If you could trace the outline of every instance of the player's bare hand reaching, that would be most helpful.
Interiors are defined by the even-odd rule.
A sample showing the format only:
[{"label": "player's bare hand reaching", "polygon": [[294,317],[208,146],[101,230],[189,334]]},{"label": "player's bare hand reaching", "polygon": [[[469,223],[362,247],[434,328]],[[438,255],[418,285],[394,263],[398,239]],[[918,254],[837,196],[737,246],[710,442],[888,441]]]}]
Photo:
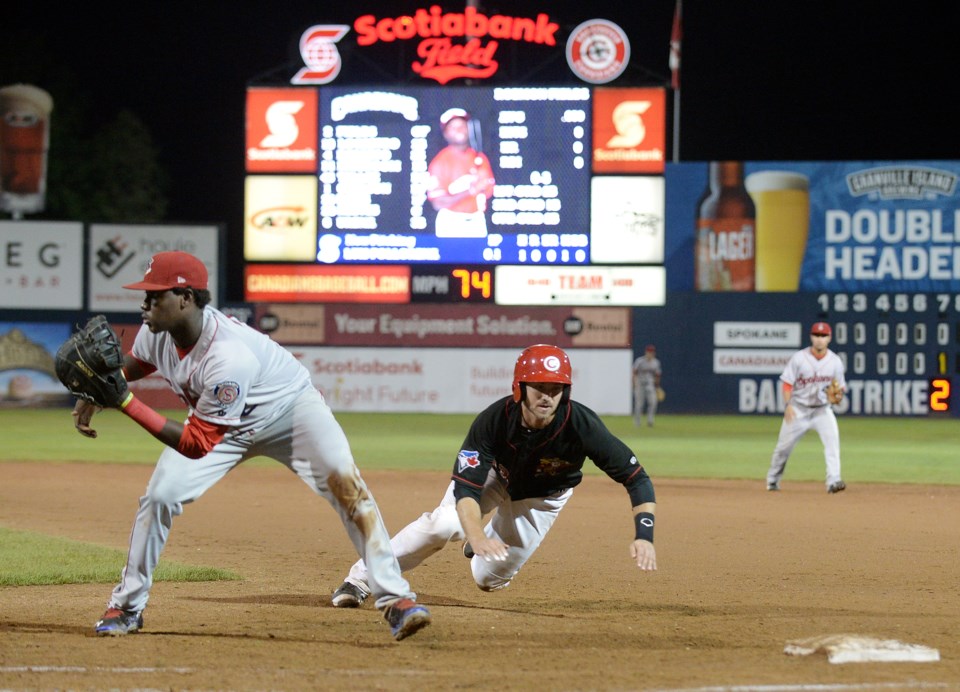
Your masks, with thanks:
[{"label": "player's bare hand reaching", "polygon": [[102,407],[82,399],[78,399],[72,413],[75,427],[80,434],[92,438],[97,438],[97,431],[90,426],[93,415],[101,411]]},{"label": "player's bare hand reaching", "polygon": [[487,561],[504,561],[507,557],[507,547],[503,542],[496,538],[489,538],[484,535],[482,538],[475,542],[470,542],[470,547],[474,554],[482,558]]},{"label": "player's bare hand reaching", "polygon": [[630,551],[631,555],[636,561],[638,568],[645,571],[652,571],[657,569],[656,552],[653,543],[641,539],[637,539],[631,544]]}]

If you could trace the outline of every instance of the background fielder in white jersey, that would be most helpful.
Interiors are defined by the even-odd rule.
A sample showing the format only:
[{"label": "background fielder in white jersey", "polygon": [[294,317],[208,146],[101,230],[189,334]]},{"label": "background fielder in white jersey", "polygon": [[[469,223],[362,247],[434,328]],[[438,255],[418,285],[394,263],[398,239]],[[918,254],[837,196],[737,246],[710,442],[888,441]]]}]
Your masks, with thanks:
[{"label": "background fielder in white jersey", "polygon": [[[242,461],[259,455],[276,459],[293,471],[315,492],[328,500],[337,512],[357,552],[371,567],[371,588],[395,639],[402,639],[430,623],[430,612],[418,603],[402,575],[377,506],[358,471],[344,433],[306,369],[292,354],[263,334],[209,306],[208,275],[203,263],[191,254],[177,251],[154,254],[143,281],[123,287],[147,292],[141,306],[143,322],[130,353],[124,355],[123,373],[127,380],[137,380],[156,371],[190,408],[184,424],[162,416],[130,393],[119,405],[124,413],[166,445],[138,506],[126,564],[108,603],[107,611],[94,627],[97,635],[123,635],[141,630],[153,574],[173,522],[185,505],[195,500]],[[97,437],[89,422],[99,407],[79,400],[73,413],[77,430],[88,437]]]},{"label": "background fielder in white jersey", "polygon": [[636,358],[632,366],[632,380],[634,396],[634,406],[633,417],[635,426],[640,427],[645,411],[648,426],[653,427],[658,405],[658,390],[662,376],[661,364],[656,355],[656,347],[651,344],[646,346],[644,355]]},{"label": "background fielder in white jersey", "polygon": [[826,468],[826,491],[831,494],[844,490],[846,485],[841,478],[840,445],[838,424],[828,394],[831,384],[841,398],[846,388],[843,363],[829,347],[832,331],[826,322],[818,322],[812,325],[810,333],[811,346],[794,353],[780,377],[786,405],[777,443],[772,456],[766,479],[768,490],[777,491],[791,452],[801,437],[812,428],[817,432],[823,444]]}]

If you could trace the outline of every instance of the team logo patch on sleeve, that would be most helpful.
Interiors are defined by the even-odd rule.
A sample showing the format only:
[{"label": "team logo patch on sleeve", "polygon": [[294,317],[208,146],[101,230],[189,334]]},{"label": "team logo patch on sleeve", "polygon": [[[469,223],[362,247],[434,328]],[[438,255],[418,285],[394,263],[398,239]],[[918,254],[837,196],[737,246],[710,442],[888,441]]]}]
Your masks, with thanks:
[{"label": "team logo patch on sleeve", "polygon": [[458,471],[462,472],[470,468],[476,468],[480,466],[479,453],[476,451],[461,450],[458,454],[457,458],[458,466]]},{"label": "team logo patch on sleeve", "polygon": [[220,404],[227,406],[236,401],[240,395],[240,387],[238,383],[229,381],[216,384],[213,390],[215,397]]}]

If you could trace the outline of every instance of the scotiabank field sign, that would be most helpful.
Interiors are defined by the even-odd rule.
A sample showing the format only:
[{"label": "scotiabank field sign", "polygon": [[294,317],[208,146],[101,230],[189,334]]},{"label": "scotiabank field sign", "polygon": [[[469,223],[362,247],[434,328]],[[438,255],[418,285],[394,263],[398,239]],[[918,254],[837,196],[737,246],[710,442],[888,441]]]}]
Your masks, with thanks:
[{"label": "scotiabank field sign", "polygon": [[[304,65],[290,81],[294,85],[328,84],[340,74],[342,59],[338,44],[346,45],[351,28],[355,35],[355,45],[360,48],[397,42],[416,42],[416,58],[410,64],[411,71],[423,78],[444,84],[456,79],[484,80],[491,77],[500,69],[498,50],[502,42],[514,42],[553,48],[563,45],[558,39],[560,25],[544,12],[532,17],[485,13],[469,6],[463,12],[446,12],[437,4],[406,15],[365,14],[356,18],[352,25],[313,25],[303,32],[300,41],[300,52]],[[568,65],[579,78],[594,84],[606,83],[619,76],[629,62],[629,42],[620,27],[605,19],[582,23],[566,46]]]}]

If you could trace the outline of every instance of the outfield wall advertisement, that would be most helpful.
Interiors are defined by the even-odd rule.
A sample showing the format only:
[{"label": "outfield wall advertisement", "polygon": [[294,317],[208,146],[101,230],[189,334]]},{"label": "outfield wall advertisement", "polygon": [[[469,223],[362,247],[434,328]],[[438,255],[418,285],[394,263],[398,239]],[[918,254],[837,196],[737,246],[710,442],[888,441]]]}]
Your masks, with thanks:
[{"label": "outfield wall advertisement", "polygon": [[[511,391],[514,364],[519,351],[515,348],[499,349],[434,348],[425,350],[408,348],[306,348],[294,349],[295,356],[311,371],[313,381],[335,411],[382,412],[477,413]],[[630,349],[569,349],[573,371],[575,398],[601,414],[626,415],[630,410],[629,387],[622,384],[628,381],[632,357]],[[609,379],[597,373],[624,373],[619,386],[611,387]]]},{"label": "outfield wall advertisement", "polygon": [[746,201],[736,227],[744,232],[737,235],[721,232],[703,234],[704,228],[714,230],[721,215],[703,203],[709,191],[710,167],[718,163],[685,163],[667,165],[666,225],[666,260],[669,290],[694,290],[699,263],[705,256],[714,263],[735,261],[754,265],[757,292],[844,292],[857,291],[960,292],[960,161],[864,161],[856,162],[742,162],[739,177]]},{"label": "outfield wall advertisement", "polygon": [[83,255],[84,230],[82,223],[37,221],[0,221],[0,309],[78,309],[82,307],[83,293],[83,274],[80,259]]},{"label": "outfield wall advertisement", "polygon": [[[956,414],[959,406],[951,406],[953,383],[960,380],[960,201],[957,188],[960,161],[756,162],[683,163],[667,165],[665,256],[668,300],[663,308],[637,308],[634,312],[634,351],[655,342],[664,368],[663,383],[669,394],[662,411],[778,414],[784,405],[778,377],[791,353],[809,345],[809,326],[823,319],[834,327],[831,348],[844,360],[849,387],[841,412],[854,415],[928,415],[933,411]],[[716,184],[725,180],[722,205]]]}]

